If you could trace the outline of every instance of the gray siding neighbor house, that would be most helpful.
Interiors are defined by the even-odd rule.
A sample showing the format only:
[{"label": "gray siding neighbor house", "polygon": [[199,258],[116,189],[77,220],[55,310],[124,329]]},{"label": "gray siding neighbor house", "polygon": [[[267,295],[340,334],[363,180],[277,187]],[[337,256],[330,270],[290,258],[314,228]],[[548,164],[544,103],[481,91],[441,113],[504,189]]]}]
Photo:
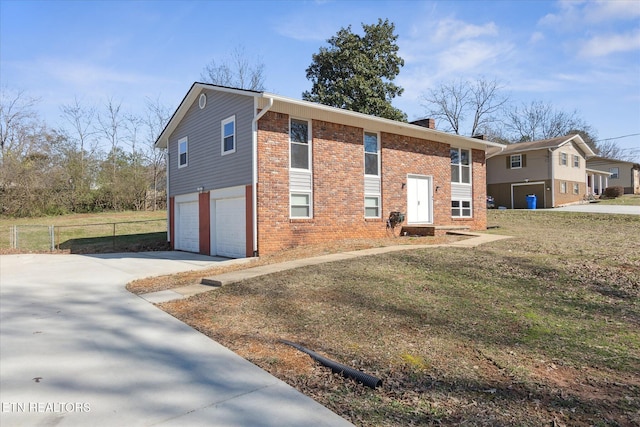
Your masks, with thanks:
[{"label": "gray siding neighbor house", "polygon": [[536,208],[551,208],[580,201],[593,191],[588,176],[601,175],[597,172],[588,172],[586,159],[595,156],[592,150],[578,134],[543,140],[510,144],[498,148],[494,147],[487,149],[487,193],[494,197],[496,205],[514,209],[528,208],[527,195],[536,195]]}]

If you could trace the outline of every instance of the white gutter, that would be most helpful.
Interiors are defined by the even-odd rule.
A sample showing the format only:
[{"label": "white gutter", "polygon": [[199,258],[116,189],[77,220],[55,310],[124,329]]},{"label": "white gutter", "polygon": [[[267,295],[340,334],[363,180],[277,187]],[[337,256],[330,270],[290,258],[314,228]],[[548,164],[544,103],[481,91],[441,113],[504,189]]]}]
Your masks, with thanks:
[{"label": "white gutter", "polygon": [[[253,256],[258,256],[258,223],[257,202],[258,164],[257,134],[258,128],[257,124],[259,119],[273,106],[274,101],[273,97],[268,97],[269,103],[256,115],[254,117],[252,121],[252,147],[253,151],[252,158],[252,167],[253,171],[252,176],[252,210],[253,216],[252,220],[253,232]],[[254,111],[257,111],[258,107],[258,97],[254,97]]]}]

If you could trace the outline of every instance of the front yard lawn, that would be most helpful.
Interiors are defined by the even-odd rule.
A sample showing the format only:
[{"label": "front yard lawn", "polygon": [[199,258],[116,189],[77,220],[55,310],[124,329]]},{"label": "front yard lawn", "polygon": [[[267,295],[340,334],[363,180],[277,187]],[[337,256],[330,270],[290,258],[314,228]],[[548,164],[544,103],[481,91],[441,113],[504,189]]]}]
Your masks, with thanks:
[{"label": "front yard lawn", "polygon": [[[500,226],[491,232],[515,237],[472,249],[442,247],[398,252],[303,268],[253,279],[187,299],[160,304],[163,309],[189,324],[358,425],[416,425],[623,426],[640,425],[640,216],[602,215],[544,211],[489,211],[489,225]],[[333,360],[365,371],[382,379],[383,386],[373,390],[315,364],[308,356],[278,341],[282,339],[294,341]]]}]

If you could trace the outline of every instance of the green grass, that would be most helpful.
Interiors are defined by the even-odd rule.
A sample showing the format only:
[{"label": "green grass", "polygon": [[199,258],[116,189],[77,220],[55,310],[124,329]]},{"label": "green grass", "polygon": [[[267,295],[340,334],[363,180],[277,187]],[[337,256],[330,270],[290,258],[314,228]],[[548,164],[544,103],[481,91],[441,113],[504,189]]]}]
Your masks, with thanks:
[{"label": "green grass", "polygon": [[4,217],[0,219],[0,249],[11,249],[11,226],[19,226],[18,245],[20,251],[50,251],[51,241],[49,226],[53,226],[54,236],[53,240],[55,248],[76,253],[121,251],[164,248],[166,239],[166,211],[156,211],[154,212],[113,212],[93,214],[80,214],[49,217],[25,218],[16,219]]},{"label": "green grass", "polygon": [[623,205],[636,206],[640,206],[640,195],[624,195],[614,199],[600,199],[599,202],[600,204],[613,205]]}]

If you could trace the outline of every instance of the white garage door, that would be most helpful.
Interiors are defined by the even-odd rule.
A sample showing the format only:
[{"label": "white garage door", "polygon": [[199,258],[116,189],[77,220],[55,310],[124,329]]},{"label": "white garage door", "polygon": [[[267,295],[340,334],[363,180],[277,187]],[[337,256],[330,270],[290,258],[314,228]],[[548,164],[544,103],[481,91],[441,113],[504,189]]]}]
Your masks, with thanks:
[{"label": "white garage door", "polygon": [[176,222],[176,236],[175,249],[192,252],[199,252],[199,217],[198,202],[186,202],[184,203],[177,203],[176,216],[175,220]]},{"label": "white garage door", "polygon": [[246,244],[245,197],[240,198],[218,199],[215,203],[215,254],[233,258],[242,258],[246,257]]}]

